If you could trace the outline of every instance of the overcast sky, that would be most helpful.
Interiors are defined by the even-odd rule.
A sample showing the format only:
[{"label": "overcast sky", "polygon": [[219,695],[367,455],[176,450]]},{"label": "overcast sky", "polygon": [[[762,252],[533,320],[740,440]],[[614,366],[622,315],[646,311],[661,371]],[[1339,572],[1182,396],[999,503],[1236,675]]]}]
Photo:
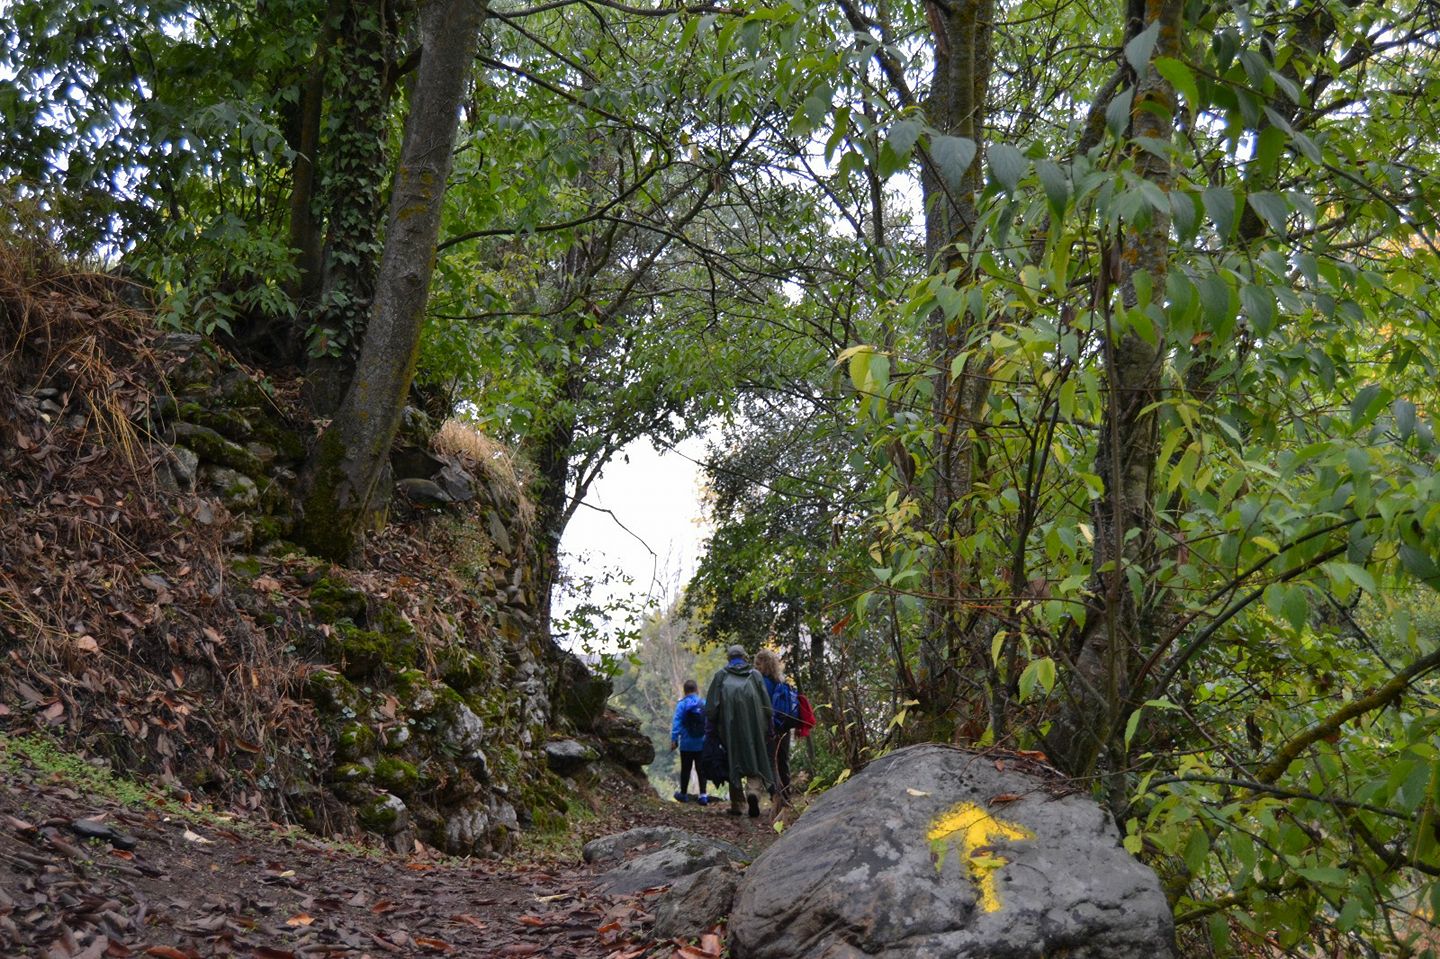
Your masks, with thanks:
[{"label": "overcast sky", "polygon": [[698,438],[679,444],[677,452],[660,452],[645,438],[630,445],[608,465],[567,528],[561,543],[568,567],[599,576],[608,569],[622,571],[635,580],[630,589],[641,603],[652,600],[662,606],[675,596],[694,571],[703,541],[709,531],[701,525],[701,470],[692,460],[702,459],[706,441]]}]

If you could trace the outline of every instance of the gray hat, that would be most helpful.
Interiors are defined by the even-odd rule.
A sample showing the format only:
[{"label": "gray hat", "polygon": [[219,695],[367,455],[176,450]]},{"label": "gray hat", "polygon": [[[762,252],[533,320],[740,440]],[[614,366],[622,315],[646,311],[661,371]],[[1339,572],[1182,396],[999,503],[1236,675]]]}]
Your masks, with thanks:
[{"label": "gray hat", "polygon": [[732,644],[727,650],[727,658],[732,659],[738,658],[743,659],[747,658],[745,649],[740,644]]}]

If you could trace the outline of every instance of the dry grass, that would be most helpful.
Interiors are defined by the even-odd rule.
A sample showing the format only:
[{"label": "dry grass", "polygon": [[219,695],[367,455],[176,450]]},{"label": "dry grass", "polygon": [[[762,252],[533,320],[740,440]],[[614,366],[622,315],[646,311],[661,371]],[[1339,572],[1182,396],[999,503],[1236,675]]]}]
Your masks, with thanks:
[{"label": "dry grass", "polygon": [[516,505],[516,518],[524,529],[532,529],[536,518],[535,509],[526,492],[530,479],[528,467],[511,448],[487,435],[463,420],[452,418],[443,423],[434,438],[433,444],[437,452],[455,457],[473,464],[490,479],[502,486]]}]

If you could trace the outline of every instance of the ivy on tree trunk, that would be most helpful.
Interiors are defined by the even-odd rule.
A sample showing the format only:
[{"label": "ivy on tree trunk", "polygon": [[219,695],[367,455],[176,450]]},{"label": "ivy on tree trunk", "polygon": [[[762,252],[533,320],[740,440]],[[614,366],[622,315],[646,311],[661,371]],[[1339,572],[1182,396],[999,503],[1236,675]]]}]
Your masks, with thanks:
[{"label": "ivy on tree trunk", "polygon": [[306,466],[300,540],[313,551],[337,562],[348,560],[379,507],[376,494],[414,375],[447,178],[450,170],[462,95],[486,10],[482,0],[430,0],[421,6],[419,16],[422,53],[393,189],[385,243],[373,308],[354,376],[339,409]]}]

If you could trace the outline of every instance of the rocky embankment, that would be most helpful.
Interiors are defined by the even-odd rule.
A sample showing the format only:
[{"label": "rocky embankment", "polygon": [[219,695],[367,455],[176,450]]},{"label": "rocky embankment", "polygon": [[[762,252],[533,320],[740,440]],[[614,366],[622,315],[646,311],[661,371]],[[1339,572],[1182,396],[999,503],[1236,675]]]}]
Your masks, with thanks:
[{"label": "rocky embankment", "polygon": [[[509,451],[460,423],[433,424],[411,409],[391,460],[395,495],[386,527],[371,538],[362,561],[344,569],[315,559],[291,542],[297,477],[316,428],[300,401],[301,383],[245,367],[206,338],[158,331],[151,318],[124,305],[109,278],[61,274],[0,279],[0,334],[13,349],[0,360],[0,638],[9,654],[0,664],[0,728],[15,735],[38,728],[121,769],[155,773],[177,790],[267,812],[324,834],[365,829],[406,850],[418,842],[455,853],[503,853],[521,828],[558,832],[594,781],[634,775],[654,755],[633,722],[605,709],[609,686],[538,633],[528,506],[522,475]],[[546,745],[574,740],[581,761],[557,766]]]}]

